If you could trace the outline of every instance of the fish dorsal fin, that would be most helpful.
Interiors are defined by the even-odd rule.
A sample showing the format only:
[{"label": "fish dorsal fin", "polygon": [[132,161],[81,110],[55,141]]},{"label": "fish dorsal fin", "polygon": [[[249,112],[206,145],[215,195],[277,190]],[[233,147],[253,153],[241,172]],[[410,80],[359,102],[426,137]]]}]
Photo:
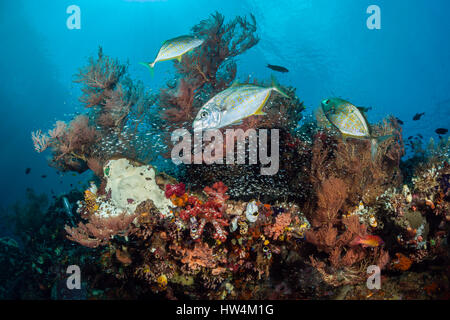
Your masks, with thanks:
[{"label": "fish dorsal fin", "polygon": [[284,97],[290,99],[290,98],[287,94],[282,91],[274,75],[272,73],[271,78],[271,87],[280,94]]},{"label": "fish dorsal fin", "polygon": [[174,42],[188,38],[192,37],[193,36],[186,35],[182,35],[180,36],[179,36],[162,41],[162,45],[168,44],[169,43]]},{"label": "fish dorsal fin", "polygon": [[173,39],[169,39],[162,41],[161,46],[162,47],[170,44]]},{"label": "fish dorsal fin", "polygon": [[240,125],[244,122],[241,120],[237,120],[231,124],[235,125]]},{"label": "fish dorsal fin", "polygon": [[182,55],[179,56],[175,58],[177,59],[179,63],[181,63],[182,57]]}]

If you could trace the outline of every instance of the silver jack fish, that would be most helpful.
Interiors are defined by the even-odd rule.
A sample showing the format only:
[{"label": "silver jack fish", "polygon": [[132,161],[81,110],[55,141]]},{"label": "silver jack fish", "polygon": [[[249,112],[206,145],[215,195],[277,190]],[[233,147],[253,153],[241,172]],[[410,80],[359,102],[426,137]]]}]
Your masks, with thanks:
[{"label": "silver jack fish", "polygon": [[239,84],[235,83],[230,87],[219,93],[209,100],[199,111],[193,123],[194,132],[209,129],[217,129],[234,124],[238,124],[244,119],[253,115],[266,115],[262,110],[268,100],[272,91],[277,92],[286,98],[291,98],[281,91],[273,79],[271,87],[265,87],[249,84]]},{"label": "silver jack fish", "polygon": [[371,139],[371,151],[372,159],[375,159],[379,143],[393,136],[391,135],[379,137],[375,137],[372,135],[370,126],[362,110],[345,100],[338,98],[330,98],[322,101],[320,106],[316,114],[318,124],[327,127],[335,127],[342,135],[344,139],[348,138],[365,139]]},{"label": "silver jack fish", "polygon": [[162,45],[155,59],[152,63],[148,62],[148,63],[141,62],[141,64],[149,68],[153,75],[153,71],[154,65],[158,62],[171,60],[176,59],[179,61],[181,61],[183,55],[188,52],[203,44],[204,40],[195,37],[193,36],[186,35],[167,40]]}]

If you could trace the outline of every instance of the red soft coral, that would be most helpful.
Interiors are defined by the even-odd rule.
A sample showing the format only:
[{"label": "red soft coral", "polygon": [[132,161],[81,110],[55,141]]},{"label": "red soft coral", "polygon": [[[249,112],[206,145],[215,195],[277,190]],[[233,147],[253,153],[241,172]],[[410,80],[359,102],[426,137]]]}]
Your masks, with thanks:
[{"label": "red soft coral", "polygon": [[196,227],[195,237],[198,238],[203,231],[203,227],[206,223],[210,223],[215,227],[215,232],[213,238],[224,242],[228,233],[222,227],[227,226],[230,224],[223,216],[226,206],[225,202],[229,197],[225,192],[229,189],[221,182],[217,182],[211,187],[205,187],[204,191],[208,196],[208,200],[205,202],[200,201],[198,198],[191,196],[188,197],[186,208],[180,212],[180,218],[184,220],[190,220],[192,224],[198,225],[197,220],[199,220],[202,227],[198,228]]},{"label": "red soft coral", "polygon": [[167,184],[165,188],[165,196],[166,198],[170,198],[173,195],[180,197],[184,195],[185,191],[185,184],[183,183],[178,183],[178,184],[171,185],[173,184]]},{"label": "red soft coral", "polygon": [[225,204],[225,201],[229,199],[229,197],[226,193],[228,189],[228,188],[224,183],[220,181],[213,184],[212,188],[208,186],[204,188],[204,192],[211,198],[213,198],[215,202],[221,204],[221,206]]}]

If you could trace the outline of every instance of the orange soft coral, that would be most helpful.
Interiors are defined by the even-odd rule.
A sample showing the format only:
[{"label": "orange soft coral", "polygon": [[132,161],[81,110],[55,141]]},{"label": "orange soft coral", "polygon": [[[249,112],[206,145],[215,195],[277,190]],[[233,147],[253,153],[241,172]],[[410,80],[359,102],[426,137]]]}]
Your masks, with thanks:
[{"label": "orange soft coral", "polygon": [[205,243],[196,243],[194,249],[190,250],[191,249],[182,249],[183,255],[181,262],[188,265],[189,269],[196,270],[201,267],[208,268],[215,268],[217,264],[213,256],[213,250]]},{"label": "orange soft coral", "polygon": [[412,260],[405,256],[404,254],[400,253],[396,253],[397,259],[398,260],[393,261],[393,268],[397,270],[404,271],[408,271],[412,264]]},{"label": "orange soft coral", "polygon": [[264,231],[267,236],[272,238],[276,240],[285,232],[287,228],[290,224],[292,220],[292,217],[290,212],[286,212],[281,214],[277,216],[274,224],[272,225],[267,226]]}]

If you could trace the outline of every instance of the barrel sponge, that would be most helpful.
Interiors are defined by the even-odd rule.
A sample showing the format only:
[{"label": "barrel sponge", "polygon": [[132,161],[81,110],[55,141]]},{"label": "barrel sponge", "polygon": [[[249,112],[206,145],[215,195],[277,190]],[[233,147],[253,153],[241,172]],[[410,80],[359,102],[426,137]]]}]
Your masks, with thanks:
[{"label": "barrel sponge", "polygon": [[141,203],[147,200],[152,200],[156,208],[160,211],[162,215],[166,217],[170,215],[170,207],[172,207],[170,200],[165,198],[164,193],[156,183],[155,177],[156,173],[153,167],[149,165],[143,165],[135,164],[124,157],[119,159],[111,160],[107,162],[104,168],[105,176],[107,180],[106,188],[106,192],[110,193],[112,203],[118,208],[126,211],[130,214],[133,214],[137,206]]}]

